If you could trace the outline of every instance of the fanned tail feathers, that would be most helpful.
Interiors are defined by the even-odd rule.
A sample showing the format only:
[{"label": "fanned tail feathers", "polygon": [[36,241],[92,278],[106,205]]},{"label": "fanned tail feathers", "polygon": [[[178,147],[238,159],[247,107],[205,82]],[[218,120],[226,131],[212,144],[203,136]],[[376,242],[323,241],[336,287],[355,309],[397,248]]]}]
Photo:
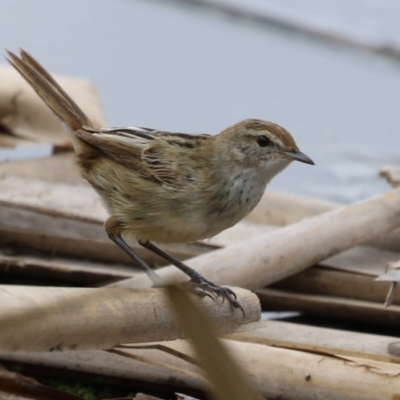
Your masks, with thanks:
[{"label": "fanned tail feathers", "polygon": [[17,70],[48,106],[72,131],[70,135],[75,151],[79,154],[92,148],[94,150],[92,146],[76,136],[75,131],[82,129],[83,126],[91,128],[96,128],[90,120],[79,107],[46,70],[30,55],[25,50],[20,50],[20,58],[10,51],[7,51],[9,57],[8,60],[13,67]]}]

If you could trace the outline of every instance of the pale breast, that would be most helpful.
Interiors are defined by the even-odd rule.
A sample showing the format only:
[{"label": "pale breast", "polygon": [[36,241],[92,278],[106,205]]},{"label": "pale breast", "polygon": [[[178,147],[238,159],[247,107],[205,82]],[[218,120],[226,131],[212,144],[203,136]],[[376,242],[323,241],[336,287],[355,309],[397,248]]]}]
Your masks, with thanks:
[{"label": "pale breast", "polygon": [[208,223],[208,237],[216,234],[234,225],[250,213],[259,202],[265,191],[266,186],[269,180],[265,174],[260,174],[258,170],[250,169],[243,171],[237,175],[232,174],[232,178],[224,184],[220,186],[220,189],[213,198],[209,205],[209,212],[205,218]]}]

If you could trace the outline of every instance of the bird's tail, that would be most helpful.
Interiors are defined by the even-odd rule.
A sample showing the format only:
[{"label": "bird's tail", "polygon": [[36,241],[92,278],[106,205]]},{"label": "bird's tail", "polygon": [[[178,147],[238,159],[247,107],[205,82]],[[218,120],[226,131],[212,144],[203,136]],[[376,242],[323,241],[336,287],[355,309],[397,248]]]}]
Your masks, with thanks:
[{"label": "bird's tail", "polygon": [[70,137],[75,151],[79,154],[94,148],[92,146],[76,136],[75,132],[83,127],[96,128],[90,120],[79,107],[54,79],[47,70],[43,67],[30,55],[25,50],[20,50],[20,58],[8,50],[8,60],[13,67],[17,70],[48,106],[71,130]]}]

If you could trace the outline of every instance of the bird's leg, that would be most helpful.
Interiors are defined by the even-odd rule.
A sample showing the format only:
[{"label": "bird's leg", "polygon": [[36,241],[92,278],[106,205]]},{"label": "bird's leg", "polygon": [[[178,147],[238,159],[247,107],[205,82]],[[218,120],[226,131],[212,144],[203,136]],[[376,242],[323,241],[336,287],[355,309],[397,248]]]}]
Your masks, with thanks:
[{"label": "bird's leg", "polygon": [[153,283],[153,286],[163,286],[164,282],[159,275],[156,274],[154,270],[143,261],[129,246],[120,235],[113,235],[109,233],[108,235],[110,239],[122,249],[126,254],[130,256],[137,266],[141,268],[146,274]]},{"label": "bird's leg", "polygon": [[205,279],[202,275],[179,260],[158,247],[154,244],[149,241],[139,241],[139,244],[163,258],[178,268],[183,272],[190,277],[190,282],[197,288],[199,288],[206,292],[209,292],[222,297],[223,300],[227,299],[231,305],[235,308],[239,308],[244,314],[243,308],[237,300],[236,294],[230,289],[225,287],[219,286]]}]

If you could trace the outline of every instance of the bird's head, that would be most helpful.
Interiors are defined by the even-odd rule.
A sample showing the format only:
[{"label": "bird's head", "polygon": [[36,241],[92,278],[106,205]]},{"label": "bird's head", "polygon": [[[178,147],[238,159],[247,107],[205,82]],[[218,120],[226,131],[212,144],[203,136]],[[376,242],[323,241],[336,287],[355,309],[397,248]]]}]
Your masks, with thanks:
[{"label": "bird's head", "polygon": [[248,119],[231,126],[219,134],[218,141],[222,157],[241,165],[244,168],[257,168],[269,170],[272,174],[276,174],[282,170],[293,161],[299,161],[305,163],[314,165],[314,162],[307,156],[300,151],[290,133],[280,126],[271,122],[254,119]]}]

